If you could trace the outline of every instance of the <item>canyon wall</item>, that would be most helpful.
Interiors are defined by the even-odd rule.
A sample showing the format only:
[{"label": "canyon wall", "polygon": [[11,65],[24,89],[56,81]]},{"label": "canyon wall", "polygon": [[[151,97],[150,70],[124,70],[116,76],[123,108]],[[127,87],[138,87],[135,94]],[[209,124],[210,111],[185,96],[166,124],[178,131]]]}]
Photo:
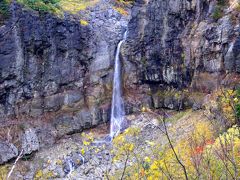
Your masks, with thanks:
[{"label": "canyon wall", "polygon": [[[114,56],[118,42],[122,39],[123,34],[128,24],[128,31],[127,40],[122,49],[121,57],[123,68],[123,87],[127,114],[143,106],[155,108],[182,109],[188,107],[201,108],[201,102],[206,94],[210,93],[221,85],[230,87],[239,85],[240,61],[240,45],[239,8],[236,4],[237,0],[232,0],[221,6],[221,16],[215,18],[219,1],[203,0],[136,0],[130,11],[127,7],[128,15],[119,13],[110,1],[102,0],[95,5],[76,15],[65,13],[64,17],[60,18],[48,13],[40,13],[24,8],[18,4],[10,5],[11,15],[0,28],[0,114],[1,140],[6,141],[8,132],[14,137],[29,136],[40,143],[35,146],[34,150],[42,146],[50,145],[63,136],[81,131],[110,120],[110,110],[112,87]],[[1,146],[7,147],[12,146],[7,144]],[[82,19],[88,23],[80,23]],[[16,150],[13,149],[12,157]],[[30,153],[31,149],[25,152]],[[27,143],[23,140],[22,144]]]},{"label": "canyon wall", "polygon": [[[112,86],[114,58],[117,45],[126,29],[128,16],[124,16],[114,9],[113,4],[107,1],[102,1],[78,14],[73,14],[65,13],[63,17],[58,17],[49,13],[41,13],[25,8],[18,4],[11,4],[10,8],[11,16],[0,29],[0,124],[2,138],[6,139],[7,127],[15,126],[16,131],[22,131],[21,128],[25,129],[34,128],[39,138],[41,145],[54,143],[55,140],[63,135],[75,133],[110,120],[110,113]],[[84,20],[85,24],[80,22]]]},{"label": "canyon wall", "polygon": [[[239,84],[240,51],[239,46],[240,39],[239,34],[240,30],[239,25],[239,5],[237,1],[219,1],[197,0],[185,0],[181,1],[175,0],[163,0],[159,1],[145,0],[137,0],[135,5],[132,10],[132,17],[129,23],[129,36],[123,52],[124,56],[126,71],[125,75],[126,77],[125,85],[130,94],[136,94],[136,91],[146,96],[139,95],[137,102],[145,102],[147,106],[158,108],[163,107],[172,109],[176,109],[194,105],[194,96],[199,96],[199,92],[205,94],[210,93],[221,85],[231,87]],[[147,103],[143,99],[147,99]]]}]

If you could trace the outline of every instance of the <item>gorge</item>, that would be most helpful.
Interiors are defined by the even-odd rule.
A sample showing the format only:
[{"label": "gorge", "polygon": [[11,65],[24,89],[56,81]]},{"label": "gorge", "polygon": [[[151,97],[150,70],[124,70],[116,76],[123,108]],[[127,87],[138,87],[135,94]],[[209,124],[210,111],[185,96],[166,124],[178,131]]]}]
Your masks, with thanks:
[{"label": "gorge", "polygon": [[[174,172],[164,176],[156,173],[153,167],[162,163],[161,158],[156,163],[153,159],[161,153],[149,153],[152,148],[169,154],[168,140],[164,128],[169,129],[169,135],[174,147],[179,150],[176,154],[180,153],[184,143],[189,141],[191,133],[198,132],[195,128],[205,130],[204,134],[212,137],[192,144],[193,152],[185,150],[186,154],[195,154],[203,151],[203,146],[212,144],[230,128],[239,126],[240,118],[240,96],[238,92],[240,85],[240,2],[236,0],[137,0],[133,1],[117,0],[58,0],[54,1],[34,0],[3,0],[0,5],[0,179],[5,179],[15,161],[22,151],[21,157],[11,175],[11,179],[107,179],[106,174],[116,179],[128,179],[126,174],[121,177],[120,170],[124,169],[125,156],[120,155],[116,150],[126,147],[140,156],[141,169],[131,172],[136,166],[136,157],[131,157],[128,163],[132,165],[125,169],[130,175],[137,174],[133,179],[185,179],[183,174],[177,174],[183,166],[169,166]],[[213,172],[228,172],[221,179],[237,179],[240,169],[236,164],[229,172],[222,163],[222,167]],[[109,135],[114,141],[109,144],[98,144],[93,142]],[[194,169],[198,174],[205,167],[195,168],[196,164],[187,169],[190,179],[197,176],[190,170]],[[181,154],[184,166],[191,163]],[[210,179],[200,173],[202,179]],[[215,179],[221,178],[217,175],[211,178]],[[113,163],[114,156],[119,158]],[[237,153],[240,147],[235,147]],[[198,155],[196,160],[202,159]],[[204,174],[215,174],[208,172]]]}]

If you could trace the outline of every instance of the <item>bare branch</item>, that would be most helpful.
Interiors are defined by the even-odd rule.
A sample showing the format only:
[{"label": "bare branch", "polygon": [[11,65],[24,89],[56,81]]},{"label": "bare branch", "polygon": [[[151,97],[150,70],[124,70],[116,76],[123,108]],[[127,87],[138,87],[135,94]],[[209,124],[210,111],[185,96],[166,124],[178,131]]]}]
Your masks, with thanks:
[{"label": "bare branch", "polygon": [[163,124],[165,129],[165,133],[167,137],[169,144],[173,152],[176,159],[181,166],[184,172],[185,178],[187,180],[188,180],[188,177],[185,165],[182,163],[178,156],[176,152],[169,136],[165,121],[165,117],[163,117],[162,121],[163,119]]},{"label": "bare branch", "polygon": [[123,180],[124,178],[125,173],[126,171],[127,165],[129,158],[129,153],[127,150],[126,154],[127,156],[124,164],[124,168],[120,179]]},{"label": "bare branch", "polygon": [[20,157],[21,159],[23,155],[23,150],[24,152],[23,148],[20,153],[16,159],[11,169],[8,174],[7,179],[8,180],[13,172],[13,170],[14,170],[16,166],[18,161],[19,161]]}]

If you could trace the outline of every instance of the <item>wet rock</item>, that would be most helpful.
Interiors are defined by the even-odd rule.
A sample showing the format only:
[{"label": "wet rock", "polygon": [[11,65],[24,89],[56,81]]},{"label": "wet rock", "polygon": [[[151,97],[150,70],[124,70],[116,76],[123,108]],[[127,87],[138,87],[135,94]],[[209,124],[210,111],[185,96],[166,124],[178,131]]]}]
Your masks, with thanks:
[{"label": "wet rock", "polygon": [[224,63],[226,70],[231,72],[234,71],[235,57],[234,58],[233,48],[234,44],[232,43],[231,43],[229,48],[228,49],[226,54],[224,58]]},{"label": "wet rock", "polygon": [[0,145],[0,164],[2,164],[9,161],[10,160],[18,156],[18,150],[13,144],[6,142],[2,142],[1,140]]},{"label": "wet rock", "polygon": [[80,154],[82,153],[79,152],[74,152],[71,157],[72,160],[76,167],[77,167],[85,163],[86,162],[84,156]]},{"label": "wet rock", "polygon": [[236,72],[240,73],[240,37],[238,37],[234,44],[233,51],[235,59]]},{"label": "wet rock", "polygon": [[74,170],[75,165],[73,161],[71,160],[73,159],[68,158],[67,160],[66,158],[66,162],[65,160],[63,167],[63,172],[64,170],[65,174],[69,174],[70,172]]}]

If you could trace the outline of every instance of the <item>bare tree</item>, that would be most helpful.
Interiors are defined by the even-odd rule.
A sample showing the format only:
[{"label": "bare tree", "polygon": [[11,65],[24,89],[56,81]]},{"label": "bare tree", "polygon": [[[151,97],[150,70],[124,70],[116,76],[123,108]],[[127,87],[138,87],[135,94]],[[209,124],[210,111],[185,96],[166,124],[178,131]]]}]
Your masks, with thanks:
[{"label": "bare tree", "polygon": [[8,174],[7,176],[7,180],[11,177],[12,174],[14,169],[15,169],[16,166],[18,161],[23,157],[23,151],[25,150],[22,149],[15,161],[12,167],[11,168],[11,169]]}]

